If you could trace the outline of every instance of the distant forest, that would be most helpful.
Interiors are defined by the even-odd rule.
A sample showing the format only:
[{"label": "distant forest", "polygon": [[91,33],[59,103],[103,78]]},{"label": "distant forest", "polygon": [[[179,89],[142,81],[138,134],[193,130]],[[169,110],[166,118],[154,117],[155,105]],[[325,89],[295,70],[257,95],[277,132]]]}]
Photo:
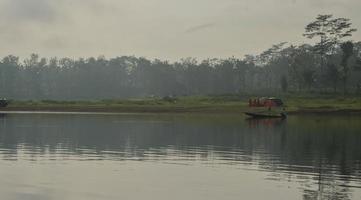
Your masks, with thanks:
[{"label": "distant forest", "polygon": [[349,19],[341,18],[335,18],[331,15],[319,15],[315,20],[306,26],[304,36],[316,44],[293,45],[288,43],[277,44],[266,50],[259,55],[247,55],[243,58],[213,59],[208,59],[201,61],[191,58],[182,59],[178,62],[171,63],[167,61],[155,60],[150,60],[141,57],[125,56],[108,59],[103,57],[82,59],[56,58],[45,59],[34,53],[27,59],[20,61],[18,57],[11,55],[4,57],[0,63],[0,97],[11,99],[49,99],[64,100],[87,99],[107,99],[141,97],[154,97],[194,95],[243,94],[317,93],[344,94],[354,95],[361,94],[361,42],[356,42],[349,40],[355,30]]}]

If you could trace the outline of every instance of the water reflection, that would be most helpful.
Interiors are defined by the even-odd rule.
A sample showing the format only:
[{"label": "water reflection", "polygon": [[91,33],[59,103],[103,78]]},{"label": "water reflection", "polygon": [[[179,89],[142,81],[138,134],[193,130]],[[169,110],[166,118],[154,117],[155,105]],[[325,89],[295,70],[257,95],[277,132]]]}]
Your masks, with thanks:
[{"label": "water reflection", "polygon": [[286,120],[279,119],[245,120],[239,117],[213,116],[172,116],[168,115],[154,116],[141,116],[62,115],[4,114],[0,116],[0,159],[4,162],[14,162],[23,161],[35,163],[47,163],[58,160],[65,162],[70,161],[130,161],[171,163],[177,165],[193,165],[200,162],[203,166],[218,167],[228,166],[244,170],[266,172],[265,180],[285,184],[296,183],[303,199],[352,199],[354,193],[360,191],[361,182],[360,173],[361,149],[360,118],[350,117],[331,117],[323,116],[291,117]]},{"label": "water reflection", "polygon": [[272,128],[273,127],[282,126],[288,120],[285,118],[247,118],[246,121],[248,121],[248,127],[251,128],[268,127]]}]

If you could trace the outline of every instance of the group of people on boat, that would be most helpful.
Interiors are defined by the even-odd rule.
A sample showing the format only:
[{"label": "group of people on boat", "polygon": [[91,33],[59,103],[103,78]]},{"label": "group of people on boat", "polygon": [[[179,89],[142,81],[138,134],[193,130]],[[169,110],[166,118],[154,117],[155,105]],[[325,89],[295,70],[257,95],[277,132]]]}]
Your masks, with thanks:
[{"label": "group of people on boat", "polygon": [[265,97],[261,98],[249,99],[249,107],[267,107],[269,108],[274,107],[278,107],[283,106],[283,103],[281,99],[271,98],[266,98]]}]

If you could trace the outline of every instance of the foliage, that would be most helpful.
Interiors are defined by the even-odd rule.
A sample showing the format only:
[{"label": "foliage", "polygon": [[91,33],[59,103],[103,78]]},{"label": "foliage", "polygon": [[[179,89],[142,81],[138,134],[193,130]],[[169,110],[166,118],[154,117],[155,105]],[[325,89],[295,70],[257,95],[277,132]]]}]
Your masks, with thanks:
[{"label": "foliage", "polygon": [[351,28],[351,23],[349,19],[341,18],[334,18],[330,15],[319,15],[316,20],[307,25],[305,36],[309,38],[319,37],[321,41],[314,45],[306,44],[294,45],[283,42],[273,46],[258,55],[248,55],[243,58],[213,59],[207,59],[200,61],[193,58],[187,58],[173,63],[156,59],[152,60],[140,57],[125,56],[108,59],[102,56],[95,58],[91,57],[86,59],[55,58],[45,59],[34,53],[22,62],[18,57],[11,55],[4,57],[0,63],[0,97],[21,100],[27,99],[68,100],[88,100],[111,99],[138,98],[150,97],[165,100],[171,103],[183,96],[194,96],[234,94],[243,95],[251,94],[268,95],[273,95],[286,92],[291,93],[315,92],[324,93],[333,92],[337,95],[337,88],[343,87],[344,91],[355,93],[359,92],[361,76],[361,42],[341,42],[345,37],[349,37],[356,29]]},{"label": "foliage", "polygon": [[286,76],[283,75],[281,78],[281,87],[283,92],[287,92],[288,86],[288,82]]},{"label": "foliage", "polygon": [[342,69],[342,78],[343,82],[344,94],[347,93],[347,82],[349,74],[349,58],[353,55],[354,47],[353,43],[349,41],[341,44],[342,54],[342,59],[341,63]]},{"label": "foliage", "polygon": [[350,19],[342,18],[333,18],[333,15],[317,15],[316,20],[310,23],[306,26],[304,36],[311,39],[315,37],[319,37],[320,41],[315,45],[315,49],[322,54],[328,53],[334,46],[340,43],[343,38],[352,36],[352,33],[358,29],[351,28],[351,24]]}]

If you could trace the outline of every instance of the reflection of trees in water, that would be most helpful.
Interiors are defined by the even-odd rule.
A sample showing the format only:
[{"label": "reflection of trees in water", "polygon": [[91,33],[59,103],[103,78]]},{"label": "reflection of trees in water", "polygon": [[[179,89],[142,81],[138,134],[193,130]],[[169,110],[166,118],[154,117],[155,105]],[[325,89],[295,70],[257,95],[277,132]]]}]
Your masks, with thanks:
[{"label": "reflection of trees in water", "polygon": [[338,175],[332,173],[332,171],[328,170],[327,167],[323,169],[322,163],[319,167],[319,171],[317,175],[318,179],[317,180],[317,188],[313,189],[311,185],[307,185],[303,191],[304,195],[303,194],[303,199],[308,200],[346,200],[351,199],[350,192],[351,194],[350,188],[351,190],[350,183],[350,177],[344,175],[341,177]]},{"label": "reflection of trees in water", "polygon": [[[317,190],[313,190],[309,188],[304,189],[304,196],[303,196],[305,200],[316,200],[320,199],[335,200],[344,200],[351,199],[350,194],[350,188],[351,176],[350,178],[351,173],[347,170],[346,162],[342,162],[345,160],[345,154],[343,154],[337,170],[341,173],[339,174],[335,174],[332,169],[332,168],[336,166],[329,166],[323,163],[320,157],[318,168],[317,178],[317,186],[318,186]],[[345,152],[343,147],[342,152]]]},{"label": "reflection of trees in water", "polygon": [[155,118],[151,117],[89,116],[77,116],[31,115],[25,116],[9,115],[0,120],[0,146],[2,159],[15,159],[19,156],[23,156],[24,152],[33,159],[46,155],[57,156],[62,159],[75,155],[86,158],[88,154],[96,155],[100,159],[113,159],[117,160],[130,159],[153,160],[175,159],[194,160],[221,160],[223,164],[254,165],[260,169],[270,172],[270,178],[278,181],[292,179],[300,181],[304,192],[304,199],[350,199],[350,185],[356,181],[358,185],[361,181],[355,177],[359,175],[361,156],[361,135],[357,133],[360,127],[358,122],[354,123],[344,120],[337,120],[338,125],[332,121],[317,121],[310,119],[264,120],[227,122],[228,118],[213,121],[204,119],[191,120],[174,117]]},{"label": "reflection of trees in water", "polygon": [[[287,128],[281,128],[267,140],[272,143],[266,151],[274,155],[279,155],[279,162],[273,162],[267,159],[262,161],[260,168],[276,172],[271,174],[269,179],[278,180],[286,180],[293,179],[297,181],[301,180],[302,189],[304,193],[303,199],[351,199],[350,192],[351,194],[352,183],[360,184],[360,180],[358,179],[360,166],[360,135],[356,133],[357,128],[351,128],[351,131],[344,127],[341,120],[339,127],[329,123],[314,125],[316,124],[307,122],[301,126],[295,127],[291,124],[287,124]],[[264,130],[258,129],[258,131],[264,132]],[[272,139],[275,135],[278,139]],[[268,135],[263,136],[268,138]]]}]

